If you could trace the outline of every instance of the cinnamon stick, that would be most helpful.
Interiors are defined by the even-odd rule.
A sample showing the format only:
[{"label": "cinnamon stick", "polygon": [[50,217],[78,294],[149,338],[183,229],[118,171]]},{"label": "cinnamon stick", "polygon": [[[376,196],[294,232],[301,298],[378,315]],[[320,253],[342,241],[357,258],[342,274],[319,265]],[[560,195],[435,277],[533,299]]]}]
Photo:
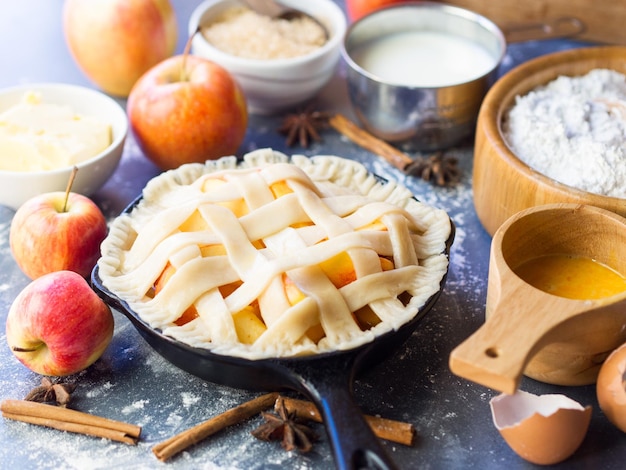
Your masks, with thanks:
[{"label": "cinnamon stick", "polygon": [[195,426],[180,433],[163,442],[157,444],[152,448],[153,452],[159,460],[164,461],[172,457],[180,452],[227,427],[238,423],[253,416],[270,407],[274,404],[279,395],[278,393],[270,393],[258,397],[242,404]]},{"label": "cinnamon stick", "polygon": [[97,416],[71,409],[31,401],[7,399],[0,403],[0,407],[3,417],[14,420],[48,427],[65,431],[106,438],[133,445],[137,444],[141,431],[141,427],[135,425]]},{"label": "cinnamon stick", "polygon": [[367,150],[384,158],[390,163],[400,170],[404,171],[408,165],[412,163],[413,159],[408,155],[384,141],[374,136],[358,126],[341,114],[335,114],[329,120],[329,125],[346,137]]},{"label": "cinnamon stick", "polygon": [[[376,436],[383,439],[409,446],[413,444],[415,430],[412,424],[388,419],[375,416],[365,415],[365,419]],[[323,419],[316,407],[312,402],[290,398],[283,397],[284,405],[289,413],[295,413],[298,418],[312,420],[321,423]]]},{"label": "cinnamon stick", "polygon": [[[174,436],[154,446],[152,450],[156,457],[161,461],[165,461],[227,427],[241,422],[273,406],[281,395],[277,393],[268,393],[230,409]],[[411,424],[373,416],[365,415],[366,419],[376,436],[394,442],[406,445],[412,445],[415,432],[414,428]],[[282,397],[289,413],[295,412],[299,418],[322,422],[321,416],[313,403],[303,400]]]}]

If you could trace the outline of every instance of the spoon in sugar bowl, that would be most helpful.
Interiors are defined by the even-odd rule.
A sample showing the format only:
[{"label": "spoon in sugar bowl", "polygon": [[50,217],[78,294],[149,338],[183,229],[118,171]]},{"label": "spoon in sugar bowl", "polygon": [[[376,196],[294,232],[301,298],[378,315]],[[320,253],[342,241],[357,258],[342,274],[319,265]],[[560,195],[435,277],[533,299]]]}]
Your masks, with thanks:
[{"label": "spoon in sugar bowl", "polygon": [[283,4],[274,0],[243,0],[243,3],[258,14],[272,18],[288,20],[288,21],[295,20],[299,18],[308,18],[320,26],[324,32],[326,40],[329,38],[328,30],[322,22],[313,16],[303,11]]},{"label": "spoon in sugar bowl", "polygon": [[587,385],[595,383],[600,368],[606,357],[626,340],[626,219],[612,212],[592,206],[572,203],[558,203],[539,206],[524,210],[510,217],[495,233],[491,244],[485,323],[451,352],[449,364],[452,372],[464,378],[508,394],[513,394],[518,388],[522,375],[547,383],[562,385]]}]

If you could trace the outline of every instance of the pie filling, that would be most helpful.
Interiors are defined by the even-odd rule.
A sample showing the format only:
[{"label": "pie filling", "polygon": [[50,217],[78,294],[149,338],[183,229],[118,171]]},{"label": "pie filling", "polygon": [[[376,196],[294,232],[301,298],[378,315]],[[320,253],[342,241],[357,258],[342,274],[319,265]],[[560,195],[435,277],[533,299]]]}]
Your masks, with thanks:
[{"label": "pie filling", "polygon": [[253,359],[294,356],[354,348],[408,322],[439,288],[449,266],[445,248],[452,229],[446,213],[416,201],[407,189],[393,182],[381,182],[357,162],[333,156],[290,157],[265,148],[246,155],[241,163],[233,157],[184,166],[162,174],[148,183],[139,204],[113,221],[98,264],[103,285],[127,303],[150,326],[183,343],[222,354]]}]

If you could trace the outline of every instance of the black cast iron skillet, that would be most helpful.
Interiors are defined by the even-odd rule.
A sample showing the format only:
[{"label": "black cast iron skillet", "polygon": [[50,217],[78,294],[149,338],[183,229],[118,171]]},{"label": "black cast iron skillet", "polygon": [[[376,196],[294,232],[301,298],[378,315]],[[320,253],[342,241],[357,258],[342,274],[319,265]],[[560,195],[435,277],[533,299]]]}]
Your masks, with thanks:
[{"label": "black cast iron skillet", "polygon": [[[360,371],[371,368],[395,350],[409,338],[422,318],[438,300],[445,283],[446,276],[442,279],[439,291],[429,298],[412,319],[397,330],[388,332],[368,343],[349,350],[332,352],[300,357],[253,360],[216,354],[206,349],[192,347],[166,336],[146,323],[131,309],[127,303],[103,286],[97,265],[91,275],[93,289],[110,307],[124,314],[153,349],[177,367],[210,382],[253,391],[269,391],[294,390],[303,394],[315,403],[323,419],[337,466],[339,470],[373,469],[393,469],[397,468],[367,424],[353,397],[352,386],[355,375]],[[454,237],[454,226],[451,221],[452,230],[445,251],[448,256]],[[140,196],[123,212],[130,212],[139,201]]]}]

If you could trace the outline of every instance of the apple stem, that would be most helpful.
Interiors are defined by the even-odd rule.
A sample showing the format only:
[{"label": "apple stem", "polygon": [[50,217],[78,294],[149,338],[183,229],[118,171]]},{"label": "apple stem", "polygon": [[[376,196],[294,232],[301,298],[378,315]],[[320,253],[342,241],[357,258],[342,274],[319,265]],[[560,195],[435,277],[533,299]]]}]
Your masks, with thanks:
[{"label": "apple stem", "polygon": [[17,347],[12,347],[12,351],[17,352],[33,352],[37,350],[37,348],[30,349]]},{"label": "apple stem", "polygon": [[183,82],[188,81],[188,76],[186,68],[187,62],[187,58],[189,55],[192,42],[195,35],[200,31],[200,27],[198,26],[195,31],[191,34],[186,43],[183,53],[180,81]]},{"label": "apple stem", "polygon": [[70,193],[75,179],[78,168],[74,166],[70,175],[69,179],[65,192],[65,198],[62,212],[66,212]]}]

